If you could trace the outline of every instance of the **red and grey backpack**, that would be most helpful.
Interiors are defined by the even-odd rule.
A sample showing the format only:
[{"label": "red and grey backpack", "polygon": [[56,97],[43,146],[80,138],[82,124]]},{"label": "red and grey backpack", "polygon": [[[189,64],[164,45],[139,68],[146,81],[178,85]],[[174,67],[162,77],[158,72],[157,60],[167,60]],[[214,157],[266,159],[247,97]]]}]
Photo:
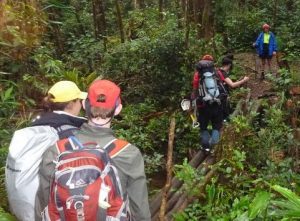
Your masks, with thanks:
[{"label": "red and grey backpack", "polygon": [[196,69],[198,73],[199,77],[199,87],[198,85],[199,96],[200,100],[205,102],[212,103],[216,102],[220,104],[220,93],[219,88],[220,82],[219,77],[216,73],[213,61],[205,60],[200,60],[196,65]]},{"label": "red and grey backpack", "polygon": [[57,142],[57,149],[59,153],[56,163],[55,173],[51,184],[50,195],[48,205],[44,211],[43,216],[43,220],[50,221],[112,221],[124,221],[129,220],[129,212],[128,199],[123,194],[121,185],[117,170],[112,164],[111,159],[130,144],[126,141],[117,139],[111,141],[103,147],[98,146],[95,142],[81,144],[76,137],[72,136]]}]

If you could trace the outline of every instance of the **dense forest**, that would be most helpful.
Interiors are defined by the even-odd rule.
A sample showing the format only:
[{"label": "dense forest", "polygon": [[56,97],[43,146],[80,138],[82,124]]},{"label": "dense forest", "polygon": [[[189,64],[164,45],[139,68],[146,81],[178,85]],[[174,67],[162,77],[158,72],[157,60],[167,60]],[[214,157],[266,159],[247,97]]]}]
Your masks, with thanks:
[{"label": "dense forest", "polygon": [[[117,136],[128,140],[140,148],[144,158],[150,201],[154,202],[160,193],[161,207],[154,210],[150,202],[153,220],[223,220],[300,220],[300,119],[300,1],[296,0],[172,0],[31,0],[1,0],[0,5],[0,195],[0,220],[16,220],[10,213],[5,188],[5,163],[11,138],[15,130],[28,126],[33,118],[42,110],[41,102],[50,86],[60,80],[73,80],[82,90],[86,90],[92,81],[98,78],[110,79],[118,84],[122,90],[123,112],[113,120],[113,128]],[[205,54],[211,54],[215,59],[216,66],[220,66],[221,58],[229,53],[234,55],[234,67],[230,76],[235,81],[246,75],[250,77],[250,82],[232,92],[230,101],[234,111],[230,121],[224,125],[221,139],[213,155],[202,155],[196,160],[198,164],[188,163],[200,151],[199,130],[192,127],[189,114],[181,110],[180,101],[191,94],[195,63]],[[255,77],[258,70],[256,52],[252,46],[264,23],[268,23],[277,40],[278,52],[273,62],[278,74],[267,74],[264,82]],[[168,148],[173,148],[172,160],[167,161]],[[170,188],[175,179],[181,185]],[[174,179],[170,185],[170,174]]]}]

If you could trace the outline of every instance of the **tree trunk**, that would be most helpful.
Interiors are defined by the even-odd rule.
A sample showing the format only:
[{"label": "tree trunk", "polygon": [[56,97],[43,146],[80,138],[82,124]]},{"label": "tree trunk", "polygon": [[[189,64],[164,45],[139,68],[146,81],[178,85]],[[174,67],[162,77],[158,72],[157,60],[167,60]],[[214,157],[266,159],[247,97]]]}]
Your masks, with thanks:
[{"label": "tree trunk", "polygon": [[144,0],[136,0],[137,2],[137,6],[140,10],[141,9],[145,8],[145,4]]},{"label": "tree trunk", "polygon": [[188,0],[185,0],[184,3],[185,8],[184,6],[185,23],[185,29],[186,27],[185,36],[185,48],[187,49],[189,46],[189,42],[190,26],[190,17],[188,13],[189,13],[189,5]]},{"label": "tree trunk", "polygon": [[133,0],[133,8],[136,9],[141,9],[145,8],[145,1],[143,0]]},{"label": "tree trunk", "polygon": [[159,0],[159,20],[162,21],[163,21],[163,0]]},{"label": "tree trunk", "polygon": [[273,20],[273,28],[277,27],[276,26],[277,20],[278,4],[278,0],[275,0],[274,5]]},{"label": "tree trunk", "polygon": [[106,48],[107,39],[106,32],[106,21],[104,4],[103,0],[93,0],[93,14],[94,26],[94,30],[95,38],[99,40],[103,40],[105,50]]},{"label": "tree trunk", "polygon": [[214,22],[212,10],[213,9],[212,5],[212,1],[210,0],[204,0],[204,7],[202,17],[202,25],[204,29],[204,37],[207,41],[208,40],[213,37],[213,30]]},{"label": "tree trunk", "polygon": [[204,6],[204,0],[194,0],[195,14],[195,22],[197,29],[197,38],[199,39],[204,37],[204,29],[202,25],[202,21]]},{"label": "tree trunk", "polygon": [[288,0],[284,2],[286,3],[285,4],[288,11],[290,12],[295,11],[293,10],[297,7],[295,7],[295,3],[294,0]]},{"label": "tree trunk", "polygon": [[70,2],[71,6],[72,4],[75,10],[75,17],[78,24],[78,34],[81,35],[85,35],[85,28],[83,24],[82,23],[80,16],[80,12],[82,5],[77,1],[73,1],[71,4]]},{"label": "tree trunk", "polygon": [[174,144],[175,128],[175,113],[174,113],[171,118],[171,120],[169,132],[168,149],[167,160],[166,169],[167,167],[167,177],[166,184],[163,190],[163,195],[160,209],[159,218],[160,221],[165,221],[165,217],[166,207],[168,197],[168,193],[171,187],[173,163],[173,148]]},{"label": "tree trunk", "polygon": [[175,4],[177,15],[177,25],[178,29],[181,29],[183,26],[181,21],[182,17],[182,11],[180,5],[180,0],[176,0],[175,2],[176,6]]},{"label": "tree trunk", "polygon": [[3,30],[3,27],[6,21],[6,19],[4,7],[6,3],[6,0],[2,0],[4,1],[0,1],[0,30]]},{"label": "tree trunk", "polygon": [[120,34],[120,38],[122,43],[126,42],[125,41],[125,36],[123,22],[121,12],[121,8],[119,0],[115,0],[116,8],[116,12],[117,18]]}]

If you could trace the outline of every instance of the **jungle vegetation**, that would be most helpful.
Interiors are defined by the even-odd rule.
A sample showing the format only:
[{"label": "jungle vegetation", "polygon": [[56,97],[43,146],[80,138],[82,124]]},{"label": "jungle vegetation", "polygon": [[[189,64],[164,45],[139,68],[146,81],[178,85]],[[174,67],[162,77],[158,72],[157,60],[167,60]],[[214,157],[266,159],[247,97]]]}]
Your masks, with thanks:
[{"label": "jungle vegetation", "polygon": [[[300,220],[300,213],[299,106],[299,96],[291,96],[290,87],[300,85],[300,2],[296,0],[212,0],[80,0],[1,0],[0,8],[0,220],[15,220],[9,213],[4,182],[4,168],[10,140],[14,131],[29,125],[32,118],[41,111],[41,100],[53,83],[62,79],[74,81],[84,91],[96,77],[111,79],[122,87],[122,100],[124,107],[122,114],[114,120],[114,129],[119,137],[125,138],[140,148],[144,156],[151,197],[164,185],[165,177],[157,178],[157,174],[165,170],[169,123],[171,114],[175,112],[176,122],[174,150],[174,174],[180,179],[185,181],[185,190],[189,196],[196,198],[184,210],[173,214],[173,220]],[[180,100],[191,93],[191,82],[195,64],[203,54],[213,54],[218,65],[223,55],[227,53],[251,55],[254,51],[252,44],[264,23],[269,23],[277,38],[281,60],[289,64],[289,69],[280,69],[280,73],[276,78],[268,77],[276,101],[262,97],[262,107],[259,113],[252,113],[254,121],[248,121],[248,116],[239,115],[231,120],[222,136],[222,152],[217,163],[213,166],[217,172],[200,194],[194,180],[202,181],[204,177],[203,171],[196,170],[187,163],[190,150],[199,151],[199,131],[192,128],[189,116],[180,110]],[[236,62],[231,78],[238,79],[249,71],[242,63]],[[247,87],[234,90],[231,101],[234,108],[242,94],[248,93]]]}]

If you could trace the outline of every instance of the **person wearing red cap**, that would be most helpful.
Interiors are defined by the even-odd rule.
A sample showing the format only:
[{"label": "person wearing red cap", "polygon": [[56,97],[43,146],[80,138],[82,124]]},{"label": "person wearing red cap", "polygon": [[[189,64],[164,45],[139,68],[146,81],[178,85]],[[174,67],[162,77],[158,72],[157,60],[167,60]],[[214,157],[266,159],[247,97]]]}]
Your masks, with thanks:
[{"label": "person wearing red cap", "polygon": [[[111,122],[114,116],[118,115],[122,109],[122,105],[120,97],[121,90],[116,84],[108,80],[96,80],[89,86],[87,99],[83,102],[83,106],[86,112],[88,119],[88,123],[84,123],[78,131],[74,132],[75,137],[82,143],[86,143],[93,142],[102,147],[110,143],[116,139],[111,127]],[[130,143],[117,154],[112,157],[112,162],[117,169],[124,195],[129,201],[130,215],[131,213],[130,221],[150,221],[151,217],[148,200],[148,192],[146,182],[146,178],[144,170],[144,163],[142,155],[139,149]],[[55,146],[53,146],[43,155],[42,171],[50,171],[46,177],[41,177],[41,182],[38,197],[42,199],[48,199],[50,190],[50,180],[54,170],[55,165],[53,162],[56,158],[58,154]],[[40,208],[45,208],[48,203],[44,201]]]},{"label": "person wearing red cap", "polygon": [[[195,71],[193,79],[193,92],[192,97],[195,97],[197,93],[199,85],[199,78],[200,80],[199,72],[197,71]],[[201,59],[198,60],[203,61],[209,61],[213,62],[214,60],[213,56],[212,56],[208,54],[205,55],[199,58]],[[198,63],[196,66],[196,70],[197,68]]]},{"label": "person wearing red cap", "polygon": [[253,46],[256,47],[257,51],[258,54],[261,59],[261,79],[262,81],[265,77],[265,65],[267,59],[269,70],[271,73],[271,60],[274,54],[275,55],[276,55],[277,49],[277,45],[275,35],[270,31],[270,27],[267,23],[262,26],[263,31],[261,32],[257,38],[255,43],[253,43]]}]

